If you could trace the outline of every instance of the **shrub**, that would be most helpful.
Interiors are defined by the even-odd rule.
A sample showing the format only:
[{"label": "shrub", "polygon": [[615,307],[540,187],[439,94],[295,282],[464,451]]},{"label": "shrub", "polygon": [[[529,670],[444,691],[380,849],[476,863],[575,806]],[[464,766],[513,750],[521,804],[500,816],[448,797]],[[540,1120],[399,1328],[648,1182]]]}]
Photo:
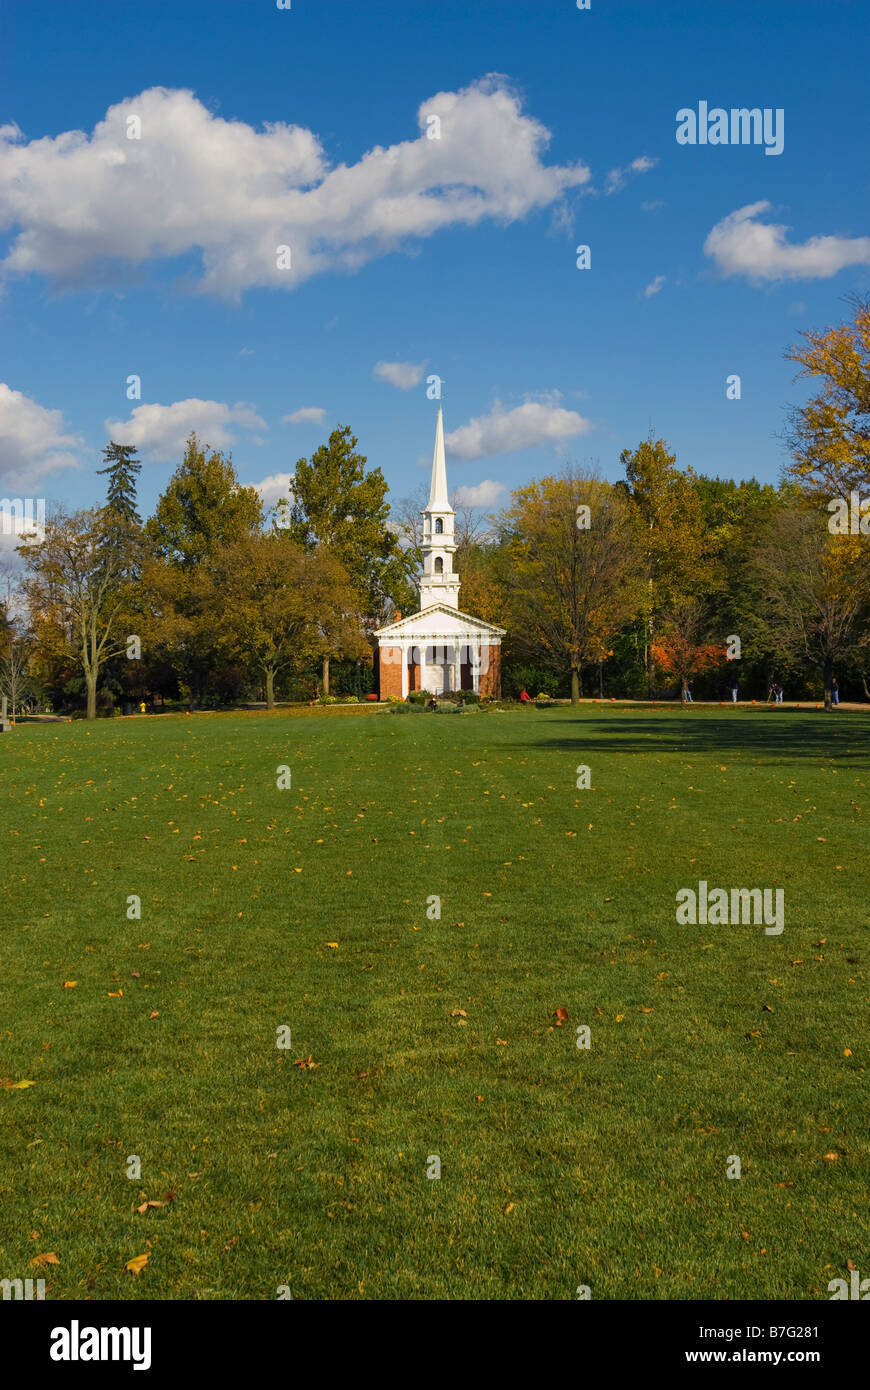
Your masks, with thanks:
[{"label": "shrub", "polygon": [[415,704],[426,704],[432,697],[430,691],[416,690],[409,693],[407,699],[409,703]]},{"label": "shrub", "polygon": [[396,695],[389,695],[387,698],[387,703],[391,705],[395,705],[404,704],[403,697]]},{"label": "shrub", "polygon": [[332,705],[338,702],[337,696],[331,695],[321,695],[319,698],[318,703],[322,705]]},{"label": "shrub", "polygon": [[347,695],[342,697],[341,703],[348,704],[352,703],[357,705],[360,701],[356,695]]}]

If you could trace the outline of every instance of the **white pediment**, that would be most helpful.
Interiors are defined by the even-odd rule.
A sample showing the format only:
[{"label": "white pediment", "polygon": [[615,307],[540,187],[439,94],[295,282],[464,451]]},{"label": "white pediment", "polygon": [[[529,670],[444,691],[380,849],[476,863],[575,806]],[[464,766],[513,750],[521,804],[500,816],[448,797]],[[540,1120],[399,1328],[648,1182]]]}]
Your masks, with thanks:
[{"label": "white pediment", "polygon": [[482,637],[499,638],[505,635],[506,630],[460,611],[445,604],[434,604],[417,613],[408,615],[377,630],[374,635],[382,641],[389,638],[421,638],[447,640],[459,637],[468,638],[478,638]]}]

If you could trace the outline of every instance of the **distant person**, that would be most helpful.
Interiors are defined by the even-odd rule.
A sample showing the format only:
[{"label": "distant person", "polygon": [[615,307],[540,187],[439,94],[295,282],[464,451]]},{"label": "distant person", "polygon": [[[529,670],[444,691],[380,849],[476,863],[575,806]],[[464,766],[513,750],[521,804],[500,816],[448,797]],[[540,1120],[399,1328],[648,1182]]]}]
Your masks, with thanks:
[{"label": "distant person", "polygon": [[839,685],[835,677],[832,681],[832,698],[834,706],[839,705]]},{"label": "distant person", "polygon": [[736,678],[733,678],[731,686],[731,696],[732,702],[736,703],[738,698],[738,683]]},{"label": "distant person", "polygon": [[438,710],[437,702],[434,696],[431,696],[426,706],[427,710]]},{"label": "distant person", "polygon": [[530,702],[531,698],[525,689],[523,689],[520,694],[519,698],[522,703]]},{"label": "distant person", "polygon": [[777,684],[775,688],[775,703],[783,703],[783,688],[781,684]]}]

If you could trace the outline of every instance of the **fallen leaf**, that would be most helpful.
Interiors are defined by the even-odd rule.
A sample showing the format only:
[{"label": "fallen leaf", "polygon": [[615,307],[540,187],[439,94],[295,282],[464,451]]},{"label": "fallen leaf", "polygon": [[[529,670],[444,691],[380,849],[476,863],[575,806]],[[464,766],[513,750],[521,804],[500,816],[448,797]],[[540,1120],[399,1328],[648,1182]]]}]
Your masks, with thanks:
[{"label": "fallen leaf", "polygon": [[858,1268],[851,1259],[847,1259],[846,1264],[846,1269],[850,1271],[854,1271]]},{"label": "fallen leaf", "polygon": [[332,949],[338,949],[339,943],[337,942],[326,942],[326,946]]},{"label": "fallen leaf", "polygon": [[301,1069],[313,1069],[320,1065],[313,1061],[312,1054],[309,1054],[307,1058],[298,1059],[294,1064]]},{"label": "fallen leaf", "polygon": [[8,1080],[4,1080],[2,1083],[5,1089],[25,1089],[36,1084],[33,1080],[22,1080],[16,1083],[13,1083]]},{"label": "fallen leaf", "polygon": [[159,1011],[154,1011],[149,1015],[149,1019],[153,1019],[159,1017]]},{"label": "fallen leaf", "polygon": [[568,1016],[567,1009],[560,1007],[555,1010],[555,1017],[557,1021],[556,1026],[561,1027],[563,1023],[567,1021]]},{"label": "fallen leaf", "polygon": [[464,1018],[467,1017],[466,1011],[458,1008],[451,1011],[451,1017],[455,1018],[460,1017]]},{"label": "fallen leaf", "polygon": [[509,1202],[506,1206],[504,1210],[504,1214],[509,1214],[514,1208],[514,1202]]},{"label": "fallen leaf", "polygon": [[496,1038],[496,1045],[504,1046],[508,1045],[508,1041],[504,1039]]},{"label": "fallen leaf", "polygon": [[153,1200],[146,1200],[136,1209],[138,1214],[143,1214],[151,1207],[163,1207],[165,1202]]},{"label": "fallen leaf", "polygon": [[124,1269],[136,1275],[140,1274],[150,1258],[150,1253],[146,1253],[133,1258],[125,1264]]},{"label": "fallen leaf", "polygon": [[824,1161],[834,1162],[838,1160],[840,1156],[838,1152],[833,1150],[826,1153],[823,1157]]},{"label": "fallen leaf", "polygon": [[78,982],[76,981],[65,981],[63,987],[65,989],[70,989],[76,987]]},{"label": "fallen leaf", "polygon": [[47,1265],[57,1265],[61,1262],[55,1252],[49,1252],[38,1255],[30,1261],[32,1266],[39,1267]]}]

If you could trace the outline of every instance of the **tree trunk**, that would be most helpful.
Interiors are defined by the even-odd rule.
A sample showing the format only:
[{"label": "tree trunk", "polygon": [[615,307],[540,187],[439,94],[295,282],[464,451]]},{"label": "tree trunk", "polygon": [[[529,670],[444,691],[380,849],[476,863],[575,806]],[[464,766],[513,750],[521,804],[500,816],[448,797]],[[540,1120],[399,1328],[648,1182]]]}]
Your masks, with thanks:
[{"label": "tree trunk", "polygon": [[92,721],[96,720],[97,671],[88,671],[86,674],[87,696],[87,702],[86,717],[88,721]]},{"label": "tree trunk", "polygon": [[571,701],[573,705],[579,703],[581,692],[580,672],[578,667],[572,667],[571,672]]},{"label": "tree trunk", "polygon": [[824,664],[824,706],[826,710],[832,709],[833,704],[832,691],[833,669],[833,658],[830,653],[826,653]]},{"label": "tree trunk", "polygon": [[275,694],[274,690],[275,674],[274,670],[268,669],[265,674],[266,698],[267,709],[272,710],[275,706]]},{"label": "tree trunk", "polygon": [[322,693],[324,696],[329,695],[330,691],[329,687],[330,669],[330,657],[327,655],[322,658]]}]

